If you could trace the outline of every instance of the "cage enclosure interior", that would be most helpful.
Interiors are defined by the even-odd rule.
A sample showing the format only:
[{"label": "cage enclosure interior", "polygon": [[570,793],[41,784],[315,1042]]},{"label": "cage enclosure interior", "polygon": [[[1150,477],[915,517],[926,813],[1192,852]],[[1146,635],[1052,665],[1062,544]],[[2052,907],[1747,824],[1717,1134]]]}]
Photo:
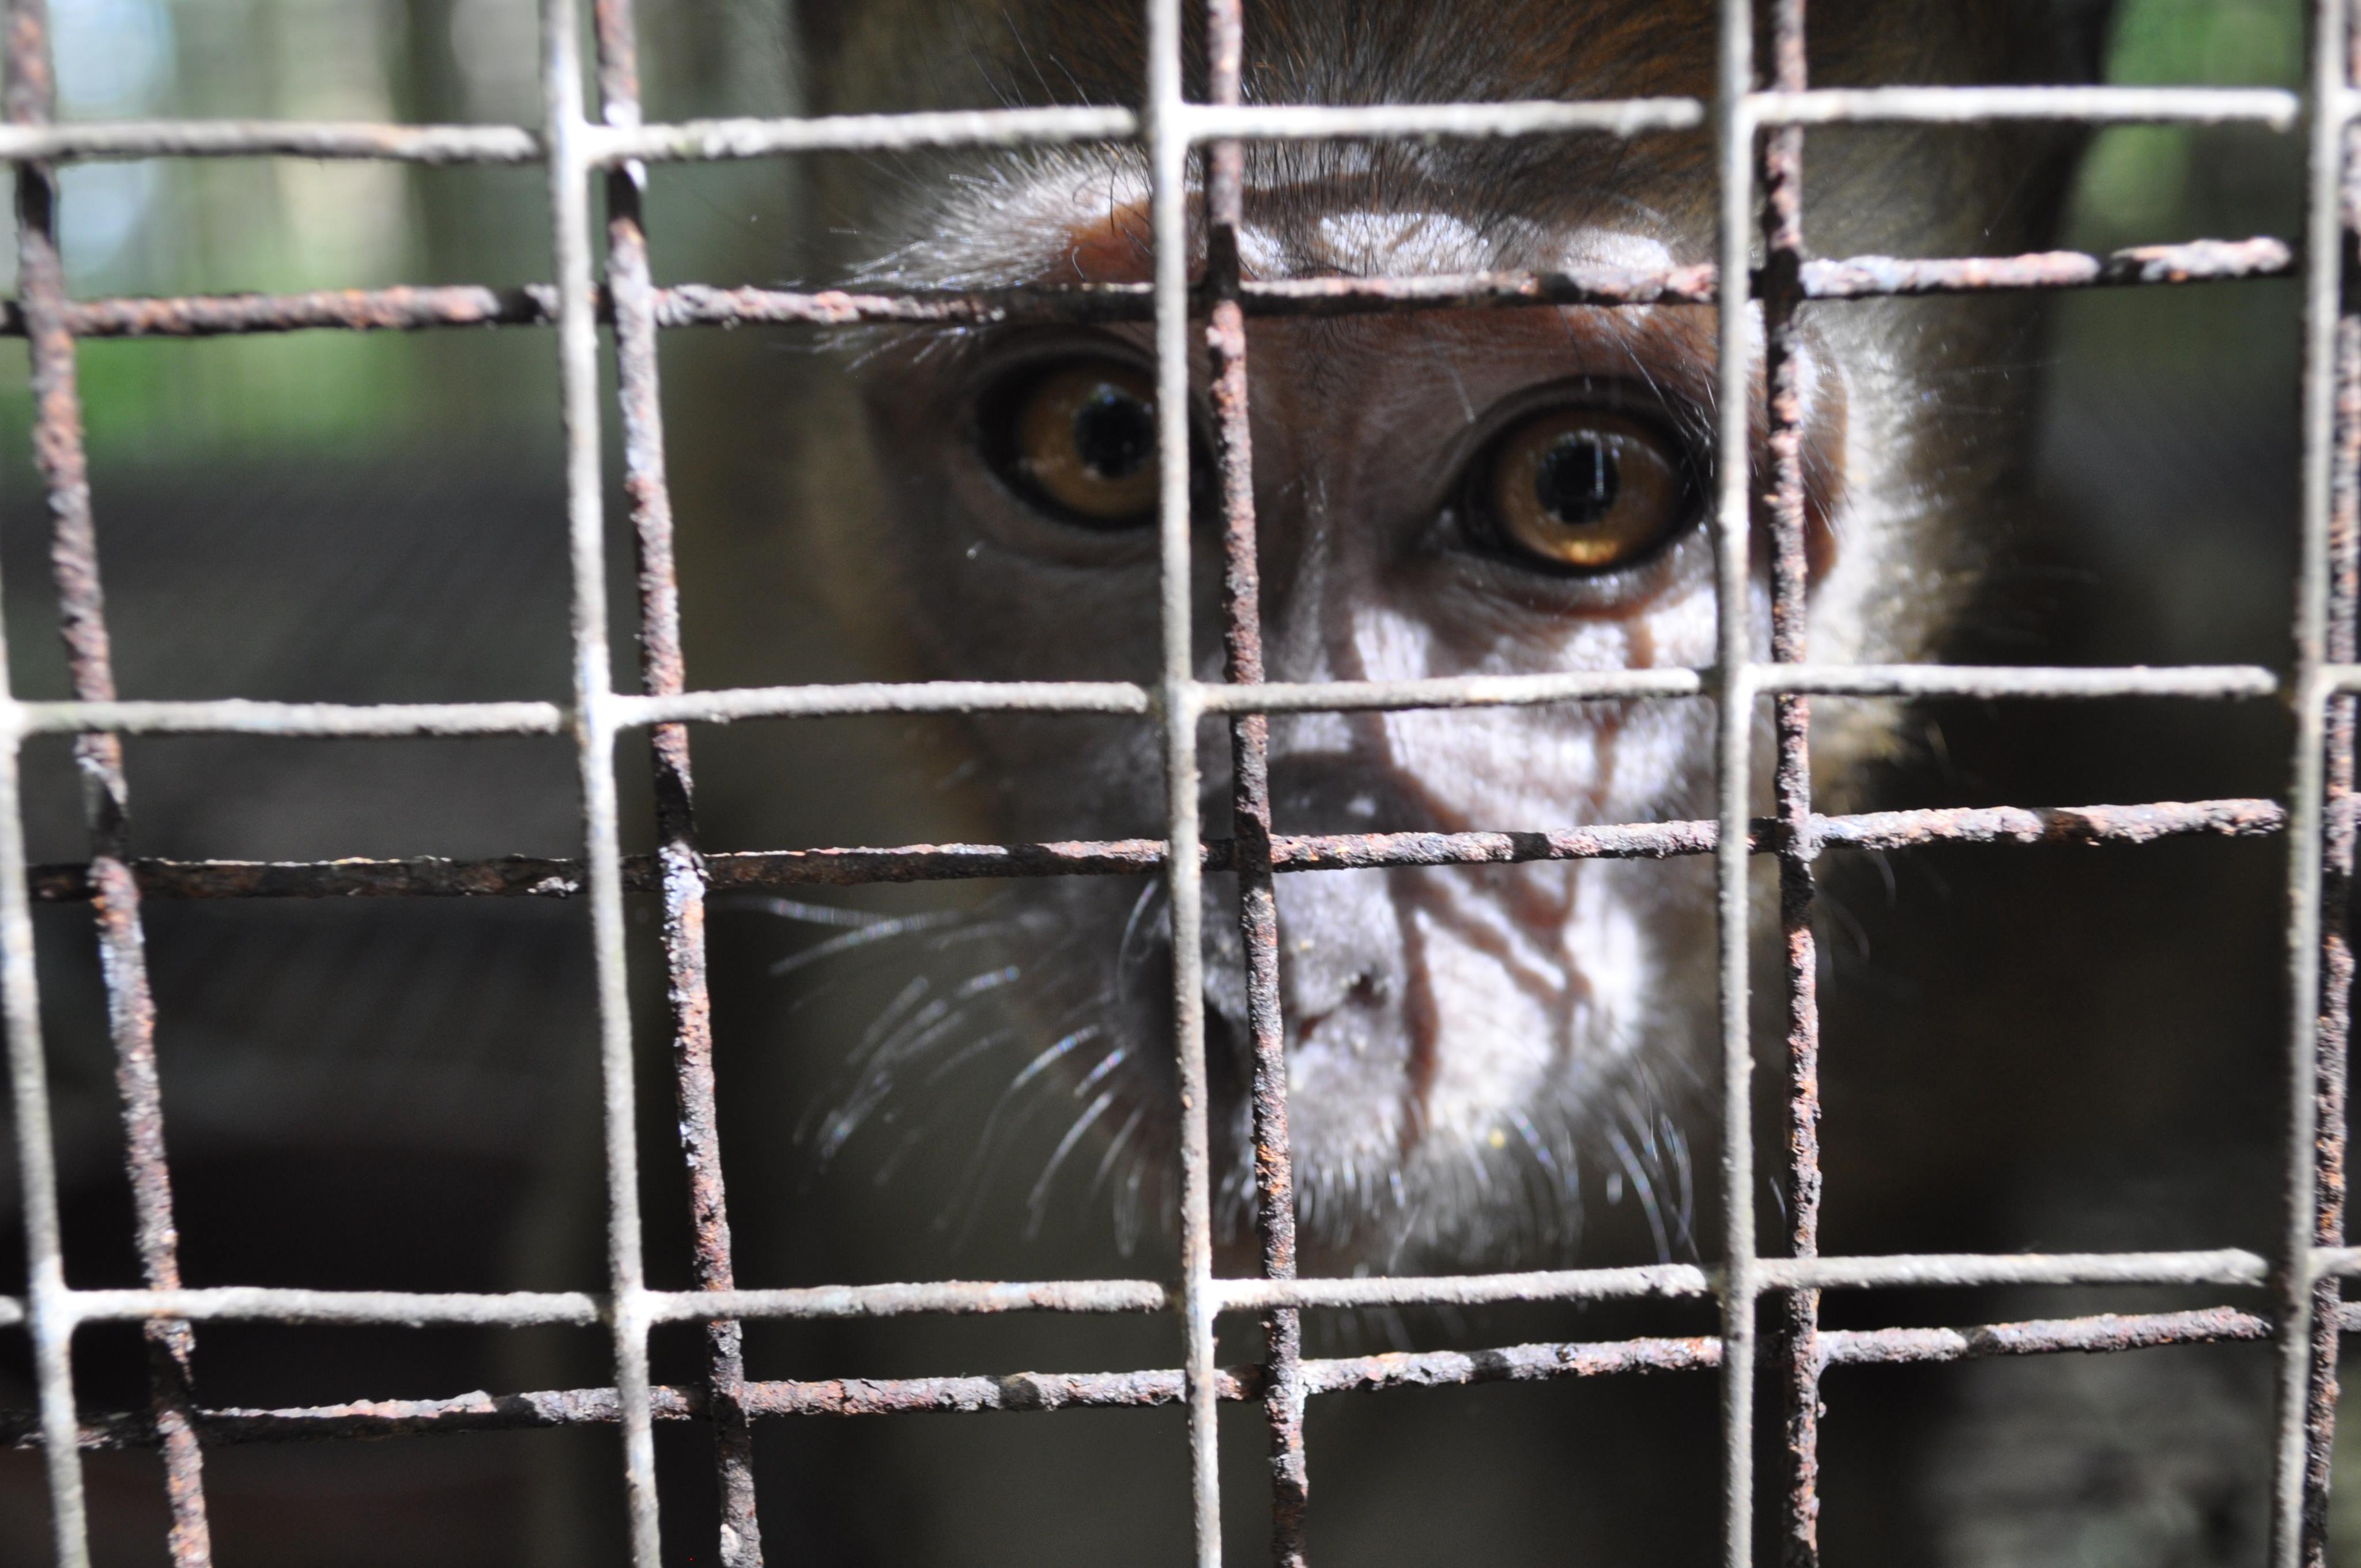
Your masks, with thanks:
[{"label": "cage enclosure interior", "polygon": [[1927,0],[1501,6],[1498,40],[1416,0],[708,5],[675,0],[0,0],[15,241],[0,522],[0,999],[10,1078],[0,1316],[0,1563],[928,1561],[1523,1560],[2004,1563],[2361,1563],[2335,1433],[2348,1248],[2344,1210],[2361,579],[2361,192],[2347,0]]}]

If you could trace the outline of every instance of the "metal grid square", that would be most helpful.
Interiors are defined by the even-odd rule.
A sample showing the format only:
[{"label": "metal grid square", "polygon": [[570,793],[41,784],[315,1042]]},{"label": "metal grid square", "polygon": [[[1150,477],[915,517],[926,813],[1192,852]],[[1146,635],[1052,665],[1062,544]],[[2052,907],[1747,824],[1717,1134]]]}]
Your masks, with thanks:
[{"label": "metal grid square", "polygon": [[[203,1442],[618,1423],[635,1563],[660,1562],[652,1422],[695,1416],[716,1431],[725,1563],[760,1563],[751,1423],[778,1414],[1182,1404],[1188,1412],[1197,1561],[1218,1562],[1217,1402],[1259,1399],[1272,1442],[1277,1560],[1306,1560],[1303,1406],[1312,1394],[1395,1386],[1718,1367],[1723,1391],[1724,1560],[1752,1562],[1758,1309],[1768,1299],[1785,1405],[1783,1558],[1816,1562],[1818,1377],[1828,1366],[2270,1338],[2280,1354],[2272,1561],[2322,1562],[2339,1333],[2361,1323],[2339,1289],[2361,1257],[2342,1244],[2361,547],[2361,317],[2342,296],[2356,227],[2343,188],[2354,114],[2347,0],[2314,0],[2308,91],[2097,88],[1809,89],[1803,0],[1774,0],[1768,90],[1759,87],[1750,0],[1722,0],[1714,98],[1319,108],[1241,103],[1241,0],[1208,0],[1209,95],[1184,96],[1181,0],[1150,0],[1146,112],[1083,107],[642,125],[630,0],[593,0],[597,118],[588,110],[577,0],[543,0],[544,122],[538,127],[220,122],[55,125],[45,0],[8,0],[2,159],[16,165],[21,294],[0,326],[27,341],[74,699],[0,702],[0,975],[31,1261],[25,1296],[0,1299],[0,1325],[30,1328],[52,1518],[58,1562],[87,1563],[80,1450],[152,1442],[164,1450],[175,1563],[207,1563]],[[2277,1252],[1821,1257],[1812,860],[1827,843],[2141,841],[2187,833],[2286,836],[2289,851],[2286,1223]],[[2258,278],[2305,278],[2302,532],[2294,670],[1810,664],[1794,319],[1803,301]],[[713,888],[1128,872],[1160,867],[1170,882],[1181,1139],[1178,1279],[737,1288],[725,1206],[704,968],[704,900]],[[1246,410],[1246,316],[1482,306],[1715,302],[1723,280],[1761,308],[1770,472],[1718,466],[1718,662],[1708,668],[1299,685],[1263,679]],[[1272,878],[1279,871],[1710,853],[1717,870],[1726,1249],[1721,1264],[1398,1278],[1296,1278]],[[1154,320],[1161,451],[1162,674],[1154,684],[954,682],[693,691],[683,668],[654,346],[660,329],[749,322],[1114,320]],[[574,600],[572,701],[379,706],[121,700],[112,673],[74,378],[77,339],[466,324],[554,325],[562,371]],[[426,1294],[180,1286],[140,921],[140,899],[350,894],[588,897],[600,1008],[610,1277],[606,1293]],[[640,206],[646,163],[843,150],[1107,139],[1144,142],[1153,173],[1154,282],[1147,287],[860,294],[653,285]],[[1236,266],[1245,139],[1645,134],[1706,127],[1717,138],[1719,265],[1666,269],[1247,283]],[[82,158],[262,155],[547,167],[555,284],[153,300],[69,300],[56,245],[54,166]],[[2255,125],[2309,137],[2309,218],[2301,261],[2271,239],[1934,261],[1807,257],[1800,190],[1806,126],[1999,120]],[[1163,840],[699,854],[686,726],[765,717],[1014,710],[1152,716],[1163,733],[1168,828]],[[309,736],[571,734],[577,752],[586,849],[580,860],[178,862],[127,860],[124,733]],[[1717,819],[1546,832],[1279,836],[1270,830],[1265,716],[1280,712],[1610,700],[1641,696],[1712,701],[1719,716]],[[2286,698],[2299,719],[2287,801],[1819,815],[1809,798],[1810,696]],[[193,1322],[225,1319],[335,1323],[604,1324],[612,1334],[613,1387],[313,1409],[207,1411],[191,1397]],[[29,911],[34,901],[90,903],[102,942],[146,1289],[72,1289],[64,1279]],[[1173,1312],[1183,1353],[1176,1371],[817,1383],[747,1381],[740,1340],[744,1319],[1010,1311]],[[1720,1334],[1325,1361],[1301,1357],[1297,1316],[1307,1307],[1645,1297],[1715,1298]],[[1208,869],[1235,872],[1248,970],[1261,1278],[1215,1278],[1211,1241],[1199,883]],[[649,1290],[642,1275],[622,899],[627,889],[658,892],[695,1234],[695,1290]],[[2108,1315],[1967,1329],[1819,1331],[1819,1292],[1879,1285],[2267,1284],[2273,1310]],[[1787,1003],[1785,1254],[1756,1248],[1747,872],[1752,854],[1777,857]],[[1224,560],[1225,682],[1199,683],[1191,645],[1186,334],[1198,316],[1210,330]],[[616,343],[625,479],[637,543],[642,691],[616,691],[606,622],[598,359],[602,324]],[[92,803],[87,864],[27,866],[16,780],[21,740],[72,733]],[[84,1422],[76,1410],[68,1346],[82,1323],[142,1321],[152,1354],[153,1410]],[[615,745],[647,729],[657,777],[657,852],[627,860],[619,845]],[[1756,313],[1720,313],[1719,447],[1747,451]],[[1235,765],[1232,837],[1201,839],[1196,729],[1209,714],[1228,717]],[[651,1387],[646,1335],[667,1321],[706,1322],[709,1373],[700,1387]],[[1758,482],[1773,525],[1771,661],[1751,657],[1749,523]],[[1762,698],[1774,712],[1776,816],[1750,820],[1750,739]],[[1217,1366],[1213,1328],[1223,1311],[1262,1316],[1263,1363]],[[1209,260],[1192,283],[1185,243],[1191,162],[1202,156]],[[606,281],[595,282],[590,181],[606,192]]]}]

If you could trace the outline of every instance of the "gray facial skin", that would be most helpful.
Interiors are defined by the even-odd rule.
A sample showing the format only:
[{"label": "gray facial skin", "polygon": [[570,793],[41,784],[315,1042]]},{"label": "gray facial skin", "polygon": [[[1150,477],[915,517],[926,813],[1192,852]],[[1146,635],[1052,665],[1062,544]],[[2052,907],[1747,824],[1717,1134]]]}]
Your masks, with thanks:
[{"label": "gray facial skin", "polygon": [[[1268,674],[1290,682],[1709,664],[1714,643],[1709,546],[1698,524],[1709,483],[1713,312],[1672,306],[1255,322],[1249,339]],[[1662,1091],[1689,1083],[1711,996],[1707,866],[1695,861],[1288,875],[1278,891],[1294,1157],[1309,1266],[1493,1259],[1564,1232],[1583,1162],[1610,1172],[1657,1133]],[[1044,378],[1073,366],[1146,373],[1146,329],[1114,325],[862,338],[852,357],[864,422],[823,432],[831,571],[851,614],[908,674],[1000,679],[1150,679],[1157,650],[1154,527],[1076,519],[1010,464],[1011,425]],[[1831,662],[1920,656],[1960,596],[2011,482],[2026,390],[2023,306],[1989,300],[1843,306],[1807,318],[1807,477],[1818,544],[1811,650]],[[1701,138],[1256,148],[1248,154],[1245,269],[1262,279],[1690,263],[1712,258],[1710,189]],[[1701,704],[1638,702],[1468,712],[1281,717],[1270,726],[1275,818],[1280,831],[1521,828],[1708,817],[1709,714]],[[1410,0],[1344,7],[1301,1],[1248,6],[1248,98],[1323,103],[1709,92],[1712,17],[1701,5],[1512,4],[1481,30]],[[1145,279],[1147,179],[1128,148],[950,156],[895,181],[850,171],[822,193],[851,275],[877,284],[977,286]],[[1018,942],[1045,1072],[1086,1089],[1093,1137],[1156,1204],[1172,1151],[1162,894],[1133,883],[1067,878],[1024,890]],[[1005,10],[909,0],[818,17],[828,109],[1135,100],[1141,54],[1133,6],[1041,0]],[[2073,144],[2036,131],[1829,134],[1813,143],[1806,205],[1814,253],[2004,254],[2041,243]],[[1573,575],[1508,547],[1482,514],[1491,456],[1533,417],[1566,409],[1636,421],[1686,487],[1662,535],[1627,562]],[[2058,80],[2077,73],[2093,13],[1943,2],[1817,6],[1815,82]],[[1054,718],[980,723],[969,736],[992,829],[1016,840],[1159,834],[1161,765],[1148,726],[1119,735]],[[1244,998],[1231,884],[1211,877],[1205,897],[1218,1212],[1234,1235],[1247,1201]],[[1887,716],[1826,704],[1815,742],[1826,791],[1883,747]],[[1219,678],[1211,540],[1198,551],[1201,674]],[[1226,748],[1209,728],[1203,821],[1226,831]],[[1928,395],[1982,367],[1972,401]]]}]

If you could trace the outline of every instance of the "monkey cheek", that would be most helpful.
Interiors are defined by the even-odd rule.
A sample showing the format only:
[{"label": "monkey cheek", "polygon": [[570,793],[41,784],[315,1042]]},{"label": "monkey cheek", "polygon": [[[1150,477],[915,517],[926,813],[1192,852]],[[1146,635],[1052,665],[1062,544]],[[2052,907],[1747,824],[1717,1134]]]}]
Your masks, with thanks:
[{"label": "monkey cheek", "polygon": [[1475,913],[1490,918],[1437,922],[1428,944],[1439,1046],[1426,1106],[1427,1135],[1437,1159],[1460,1159],[1524,1143],[1539,1125],[1579,1116],[1587,1096],[1637,1042],[1630,1023],[1645,1013],[1657,970],[1653,943],[1637,912],[1622,898],[1609,868],[1588,867],[1569,876],[1570,897],[1556,922],[1537,921],[1531,905],[1505,896],[1483,903]]}]

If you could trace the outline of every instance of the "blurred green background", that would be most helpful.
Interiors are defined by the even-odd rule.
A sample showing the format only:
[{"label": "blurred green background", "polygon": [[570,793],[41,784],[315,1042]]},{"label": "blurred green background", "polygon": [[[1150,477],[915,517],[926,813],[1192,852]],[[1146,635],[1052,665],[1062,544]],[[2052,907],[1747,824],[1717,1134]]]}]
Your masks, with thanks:
[{"label": "blurred green background", "polygon": [[[81,295],[285,291],[459,281],[504,284],[547,278],[550,269],[543,174],[537,170],[432,170],[394,165],[242,159],[76,165],[64,173],[64,242],[72,291]],[[60,0],[52,6],[63,118],[173,116],[535,123],[537,11],[531,0]],[[544,334],[525,332],[491,354],[445,334],[354,335],[321,332],[263,344],[88,345],[81,370],[94,458],[110,464],[396,451],[454,435],[545,441],[555,408]],[[656,0],[641,7],[649,115],[789,112],[794,69],[777,7]],[[671,276],[784,277],[772,240],[781,214],[781,167],[752,163],[660,181],[653,214],[659,262]],[[8,355],[6,418],[22,422],[21,356]],[[13,287],[14,252],[0,259],[0,288]]]}]

